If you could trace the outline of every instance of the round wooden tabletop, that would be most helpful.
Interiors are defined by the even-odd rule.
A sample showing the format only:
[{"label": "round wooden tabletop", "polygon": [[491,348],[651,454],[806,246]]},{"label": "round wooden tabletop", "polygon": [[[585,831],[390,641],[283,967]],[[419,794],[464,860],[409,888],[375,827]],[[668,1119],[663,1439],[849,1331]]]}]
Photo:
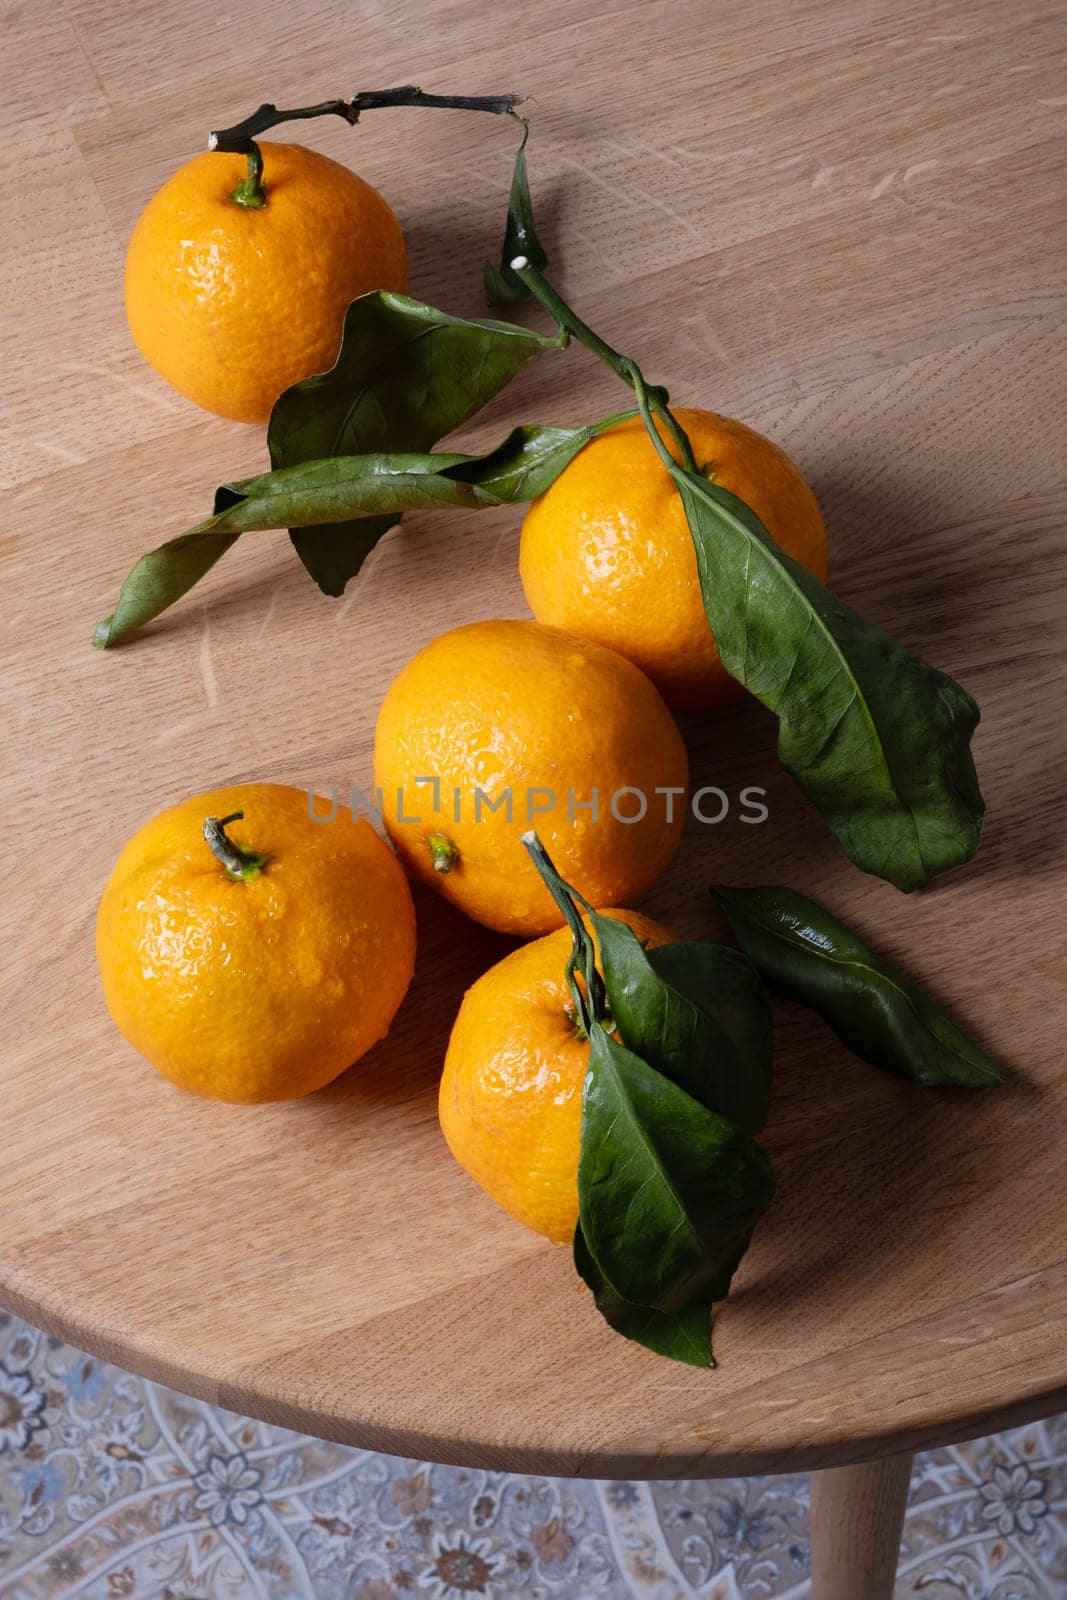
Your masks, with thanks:
[{"label": "round wooden tabletop", "polygon": [[[1067,1284],[1063,737],[1064,303],[1061,166],[1061,8],[936,0],[911,6],[755,4],[456,3],[413,32],[397,7],[362,7],[355,41],[347,14],[234,0],[224,17],[142,11],[134,34],[113,0],[79,0],[59,16],[14,25],[4,66],[20,114],[6,145],[4,291],[13,330],[5,372],[5,871],[0,1290],[8,1306],[91,1351],[232,1408],[365,1446],[494,1468],[666,1477],[835,1463],[1020,1421],[1065,1403]],[[433,90],[532,94],[531,176],[549,247],[574,303],[680,399],[741,415],[785,444],[816,487],[832,533],[833,582],[845,597],[975,691],[984,713],[974,746],[990,812],[978,860],[911,898],[854,871],[774,762],[772,723],[752,704],[687,725],[697,782],[768,789],[766,824],[689,825],[680,859],[644,907],[685,935],[720,936],[706,884],[784,880],[820,898],[928,984],[1009,1070],[1010,1086],[984,1094],[921,1091],[856,1062],[812,1016],[781,1007],[770,1143],[781,1187],[718,1322],[716,1372],[699,1372],[656,1358],[607,1331],[563,1252],[501,1215],[452,1162],[437,1131],[434,1086],[462,990],[509,946],[422,894],[418,977],[389,1039],[328,1090],[295,1104],[245,1109],[196,1101],[165,1084],[123,1043],[104,1012],[91,947],[96,903],[121,842],[154,811],[201,787],[259,778],[315,787],[367,787],[375,708],[394,671],[422,642],[464,618],[525,614],[515,563],[519,512],[413,518],[391,534],[343,601],[316,593],[280,532],[248,535],[191,597],[130,646],[100,655],[88,643],[134,556],[204,515],[214,487],[264,464],[262,432],[208,418],[177,398],[138,360],[122,319],[122,248],[137,211],[167,171],[264,98],[293,104],[414,78]],[[307,141],[361,168],[396,204],[410,240],[414,294],[477,315],[481,261],[496,248],[515,139],[509,126],[453,113],[405,111],[306,129]],[[577,348],[531,367],[472,441],[520,420],[583,422],[623,404],[616,381]]]}]

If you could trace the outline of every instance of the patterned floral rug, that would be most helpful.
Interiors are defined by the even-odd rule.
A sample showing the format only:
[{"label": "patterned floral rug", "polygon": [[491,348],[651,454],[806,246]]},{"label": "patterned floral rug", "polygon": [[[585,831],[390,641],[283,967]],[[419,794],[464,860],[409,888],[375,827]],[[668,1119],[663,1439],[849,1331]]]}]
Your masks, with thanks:
[{"label": "patterned floral rug", "polygon": [[[0,1597],[4,1600],[435,1600],[755,1600],[799,1600],[810,1595],[807,1485],[802,1477],[693,1483],[580,1482],[444,1468],[336,1446],[232,1415],[111,1368],[0,1313]],[[1062,1600],[1067,1594],[1067,1417],[919,1458],[914,1474],[897,1594],[936,1600]]]}]

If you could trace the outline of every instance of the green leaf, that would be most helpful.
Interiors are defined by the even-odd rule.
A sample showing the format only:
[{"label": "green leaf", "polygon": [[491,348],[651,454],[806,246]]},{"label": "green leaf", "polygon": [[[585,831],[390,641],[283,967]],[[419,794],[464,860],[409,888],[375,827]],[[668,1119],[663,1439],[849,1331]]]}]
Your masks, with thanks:
[{"label": "green leaf", "polygon": [[339,358],[332,371],[305,380],[285,392],[273,408],[268,437],[275,472],[221,488],[216,495],[215,516],[140,558],[126,579],[114,613],[97,627],[93,642],[104,649],[163,612],[194,585],[234,543],[239,533],[255,528],[287,527],[304,564],[325,592],[339,595],[379,540],[407,508],[475,508],[541,490],[594,433],[590,430],[518,429],[487,458],[489,481],[483,490],[476,482],[477,470],[449,479],[449,468],[477,461],[469,456],[419,454],[469,419],[533,357],[566,344],[566,335],[548,337],[505,323],[457,318],[403,296],[382,291],[361,297],[349,306]]},{"label": "green leaf", "polygon": [[618,1297],[635,1305],[675,1315],[698,1301],[721,1297],[752,1229],[774,1194],[773,1170],[764,1151],[742,1128],[709,1110],[594,1023],[590,1033],[590,1060],[584,1087],[578,1183],[581,1230],[600,1275]]},{"label": "green leaf", "polygon": [[[649,951],[649,958],[656,971],[702,1010],[711,1013],[727,1038],[735,1061],[747,1064],[749,1116],[742,1120],[722,1106],[708,1106],[739,1121],[751,1131],[760,1131],[766,1120],[771,1089],[773,1041],[773,1015],[768,991],[751,963],[727,946],[680,942]],[[759,1126],[755,1130],[748,1124],[759,1116]]]},{"label": "green leaf", "polygon": [[[533,830],[520,838],[572,934],[572,948],[564,970],[577,1021],[589,1037],[590,1053],[583,1091],[578,1172],[579,1222],[573,1239],[574,1262],[609,1326],[653,1351],[704,1368],[714,1365],[710,1345],[711,1303],[725,1297],[756,1222],[774,1195],[774,1174],[766,1154],[744,1129],[712,1110],[606,1031],[618,1021],[608,1017],[609,994],[596,964],[595,929],[624,1012],[636,1015],[644,998],[678,1035],[668,1050],[659,1046],[655,1020],[637,1019],[652,1045],[682,1075],[681,1051],[688,1040],[703,1060],[704,1003],[710,994],[732,1026],[751,1028],[753,1011],[735,974],[689,955],[676,958],[671,967],[673,993],[666,998],[637,941],[613,941],[614,919],[603,919],[582,900],[590,922],[584,922],[576,893],[562,878]],[[699,999],[691,1014],[682,1004],[690,982],[699,985]],[[734,955],[734,969],[748,965]],[[759,984],[749,969],[746,982]]]},{"label": "green leaf", "polygon": [[216,493],[214,515],[187,533],[142,556],[124,582],[115,611],[96,628],[93,644],[104,649],[160,614],[191,588],[245,531],[319,524],[325,517],[365,520],[384,510],[393,517],[412,507],[473,510],[499,501],[476,484],[450,478],[446,469],[472,458],[450,455],[398,455],[343,458],[312,462],[223,486]]},{"label": "green leaf", "polygon": [[939,872],[971,859],[978,846],[984,807],[969,747],[980,709],[967,691],[886,636],[840,600],[774,543],[752,510],[727,490],[674,464],[670,470],[683,501],[695,545],[705,608],[724,667],[780,719],[778,750],[783,765],[824,816],[850,858],[864,870],[911,891]]},{"label": "green leaf", "polygon": [[612,415],[590,425],[567,428],[544,425],[526,425],[515,428],[497,447],[482,456],[465,458],[444,469],[445,475],[457,482],[467,482],[502,502],[532,501],[545,492],[569,463],[587,443],[634,413],[625,412]]},{"label": "green leaf", "polygon": [[534,267],[543,268],[548,264],[548,257],[536,233],[528,181],[525,151],[529,135],[529,124],[524,122],[524,133],[515,159],[500,266],[486,262],[484,270],[484,291],[488,305],[514,304],[530,297],[530,291],[510,268],[510,262],[516,255],[523,255]]},{"label": "green leaf", "polygon": [[710,1110],[731,1120],[753,1135],[765,1126],[770,1095],[772,1020],[768,992],[749,962],[729,948],[696,942],[672,944],[646,950],[628,926],[614,919],[593,914],[591,919],[598,942],[608,1007],[625,1045]]},{"label": "green leaf", "polygon": [[[527,361],[566,342],[565,336],[548,337],[507,323],[457,318],[401,294],[379,291],[355,299],[347,310],[339,356],[331,371],[304,379],[283,393],[272,410],[267,438],[273,467],[282,468],[317,459],[395,451],[425,451],[468,420],[517,374]],[[352,530],[335,521],[294,527],[291,538],[306,568],[325,593],[337,595],[358,571],[373,545],[398,519],[398,514],[384,514],[373,529]]]},{"label": "green leaf", "polygon": [[456,454],[399,454],[346,456],[308,462],[223,486],[217,493],[214,525],[244,531],[293,525],[305,528],[328,516],[344,523],[385,512],[398,514],[409,509],[479,509],[500,499],[471,478],[456,478],[450,469],[469,466],[472,458]]},{"label": "green leaf", "polygon": [[865,1061],[925,1086],[949,1084],[976,1089],[1004,1082],[1002,1073],[897,966],[878,956],[849,928],[808,898],[786,887],[733,888],[714,887],[710,892],[729,920],[742,949],[773,990],[818,1012],[846,1045]]},{"label": "green leaf", "polygon": [[140,558],[125,581],[114,613],[98,626],[93,642],[104,649],[159,615],[191,588],[244,532],[268,528],[314,529],[328,546],[335,535],[323,531],[323,522],[345,530],[346,540],[325,550],[323,559],[345,561],[344,551],[369,553],[385,530],[407,509],[475,510],[512,500],[531,499],[542,493],[587,442],[620,419],[613,416],[583,428],[518,427],[484,457],[444,453],[341,456],[284,468],[221,487],[216,493],[214,516]]},{"label": "green leaf", "polygon": [[159,615],[197,583],[238,539],[238,532],[227,533],[213,529],[213,519],[149,552],[140,558],[124,582],[114,612],[96,626],[92,642],[96,648],[106,648],[116,643],[128,633]]},{"label": "green leaf", "polygon": [[579,1223],[573,1245],[573,1257],[576,1269],[593,1293],[597,1309],[615,1331],[660,1355],[705,1369],[714,1367],[711,1340],[711,1301],[700,1298],[679,1312],[666,1313],[628,1303],[615,1293],[605,1281],[590,1253]]},{"label": "green leaf", "polygon": [[322,593],[335,598],[343,595],[349,581],[358,574],[367,558],[387,531],[400,520],[396,513],[344,523],[329,523],[308,527],[290,526],[290,540],[304,567]]},{"label": "green leaf", "polygon": [[504,322],[456,317],[400,294],[380,291],[359,297],[347,309],[340,352],[332,370],[300,381],[282,394],[272,411],[267,438],[274,467],[325,457],[389,451],[425,449],[470,418],[518,373],[526,361],[565,344],[563,336],[550,337]]}]

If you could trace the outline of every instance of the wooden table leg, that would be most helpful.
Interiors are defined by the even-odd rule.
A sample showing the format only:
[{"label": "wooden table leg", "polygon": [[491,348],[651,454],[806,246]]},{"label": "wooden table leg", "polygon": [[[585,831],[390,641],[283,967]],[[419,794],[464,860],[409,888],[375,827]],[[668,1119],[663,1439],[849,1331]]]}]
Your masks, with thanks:
[{"label": "wooden table leg", "polygon": [[910,1453],[860,1465],[818,1471],[811,1474],[813,1600],[892,1600],[912,1462]]}]

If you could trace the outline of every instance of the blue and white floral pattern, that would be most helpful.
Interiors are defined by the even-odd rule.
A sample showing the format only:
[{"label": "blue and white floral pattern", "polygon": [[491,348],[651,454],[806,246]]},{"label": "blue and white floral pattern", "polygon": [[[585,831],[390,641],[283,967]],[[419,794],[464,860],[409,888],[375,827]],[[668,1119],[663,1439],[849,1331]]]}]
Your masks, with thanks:
[{"label": "blue and white floral pattern", "polygon": [[[803,1477],[706,1482],[604,1483],[512,1476],[398,1460],[295,1435],[229,1413],[136,1379],[0,1313],[0,1600],[478,1600],[809,1600],[810,1539],[807,1486]],[[897,1594],[931,1600],[1062,1600],[1067,1594],[1067,1417],[918,1458],[913,1476]]]},{"label": "blue and white floral pattern", "polygon": [[45,1393],[35,1386],[33,1377],[27,1369],[13,1371],[4,1363],[0,1361],[0,1452],[6,1450],[21,1451],[28,1448],[35,1433],[47,1426],[44,1414],[46,1399]]},{"label": "blue and white floral pattern", "polygon": [[1026,1463],[1021,1463],[1010,1467],[998,1464],[993,1467],[992,1478],[979,1486],[979,1494],[984,1502],[980,1514],[982,1519],[993,1524],[998,1532],[1005,1537],[1018,1533],[1033,1535],[1038,1519],[1048,1514],[1045,1479],[1033,1475]]},{"label": "blue and white floral pattern", "polygon": [[262,1472],[251,1465],[241,1451],[230,1454],[211,1453],[205,1471],[195,1474],[193,1481],[199,1492],[193,1503],[195,1511],[206,1512],[213,1526],[218,1527],[229,1521],[240,1526],[246,1523],[251,1512],[264,1501],[258,1485],[262,1482]]}]

